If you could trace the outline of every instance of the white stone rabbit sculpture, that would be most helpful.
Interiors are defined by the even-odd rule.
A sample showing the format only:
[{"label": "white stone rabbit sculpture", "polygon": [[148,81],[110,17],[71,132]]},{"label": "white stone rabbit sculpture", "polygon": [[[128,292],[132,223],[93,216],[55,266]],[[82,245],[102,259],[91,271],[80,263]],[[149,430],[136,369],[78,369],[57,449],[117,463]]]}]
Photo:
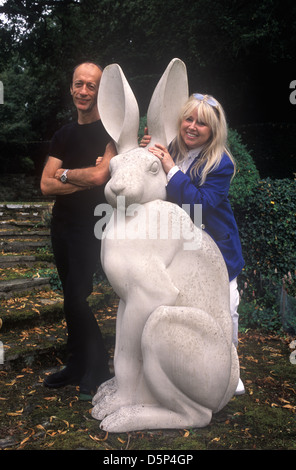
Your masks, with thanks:
[{"label": "white stone rabbit sculpture", "polygon": [[[101,81],[98,105],[103,124],[116,143],[119,155],[112,159],[110,165],[111,177],[105,191],[107,201],[115,209],[104,234],[101,255],[103,267],[112,286],[120,299],[117,315],[115,355],[114,359],[115,377],[101,385],[93,400],[92,416],[101,421],[101,428],[110,432],[123,432],[148,429],[202,427],[210,423],[213,413],[224,407],[233,395],[239,379],[239,368],[236,350],[232,343],[232,325],[229,309],[229,284],[226,266],[217,246],[207,234],[193,224],[185,210],[166,201],[166,178],[160,160],[145,149],[138,147],[137,139],[139,122],[139,112],[135,98],[119,66],[114,64],[105,68]],[[176,134],[179,111],[188,94],[186,66],[178,59],[172,59],[153,94],[147,116],[147,125],[153,141],[167,145]],[[117,207],[119,201],[125,201],[125,207]],[[168,236],[164,236],[164,226],[167,230]]]}]

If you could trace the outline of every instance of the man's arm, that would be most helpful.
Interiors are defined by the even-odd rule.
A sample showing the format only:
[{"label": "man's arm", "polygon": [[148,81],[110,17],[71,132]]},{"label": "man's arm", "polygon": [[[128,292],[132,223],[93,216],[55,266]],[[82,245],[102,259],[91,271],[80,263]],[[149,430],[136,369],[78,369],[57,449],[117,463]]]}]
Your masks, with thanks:
[{"label": "man's arm", "polygon": [[60,159],[50,156],[49,157],[44,167],[41,179],[40,186],[42,194],[46,196],[60,195],[64,195],[73,193],[77,191],[81,191],[83,188],[76,186],[72,184],[64,184],[59,180],[54,177],[58,169],[62,167],[62,162]]},{"label": "man's arm", "polygon": [[[116,148],[113,142],[109,142],[106,147],[105,152],[100,163],[95,166],[81,169],[70,169],[67,173],[67,181],[71,184],[76,185],[82,189],[93,187],[104,184],[108,180],[110,175],[109,170],[109,166],[111,158],[117,154]],[[55,177],[58,181],[65,169],[63,168],[58,168],[55,174]],[[67,186],[68,183],[63,185]]]}]

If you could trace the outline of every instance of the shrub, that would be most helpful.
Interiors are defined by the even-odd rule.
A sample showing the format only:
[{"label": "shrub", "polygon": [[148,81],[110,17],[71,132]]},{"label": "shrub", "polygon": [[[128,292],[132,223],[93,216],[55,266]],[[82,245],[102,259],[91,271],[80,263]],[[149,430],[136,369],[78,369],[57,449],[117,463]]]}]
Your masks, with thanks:
[{"label": "shrub", "polygon": [[237,131],[230,129],[228,145],[237,163],[237,171],[231,185],[229,197],[233,208],[239,229],[245,263],[245,267],[238,279],[242,297],[239,309],[240,313],[240,327],[247,328],[258,328],[267,330],[278,331],[283,325],[285,330],[296,332],[295,319],[296,313],[295,308],[296,284],[294,278],[296,274],[296,242],[295,238],[296,220],[296,181],[288,179],[274,179],[268,178],[260,180],[260,176],[252,157]]},{"label": "shrub", "polygon": [[248,203],[248,198],[254,191],[260,177],[251,155],[248,151],[246,146],[242,142],[240,135],[235,130],[229,129],[228,136],[228,146],[236,162],[237,167],[235,176],[232,181],[230,188],[229,196],[231,203],[234,208],[238,206],[240,207]]},{"label": "shrub", "polygon": [[[238,223],[245,262],[245,267],[239,278],[239,284],[242,294],[242,311],[247,317],[252,326],[262,327],[276,330],[283,321],[283,304],[281,300],[282,291],[288,292],[290,297],[295,297],[296,292],[294,278],[296,271],[296,241],[295,237],[296,225],[296,181],[286,179],[274,180],[268,178],[258,182],[257,186],[248,199],[247,203],[240,207],[236,207],[236,218]],[[250,302],[247,308],[245,302]]]},{"label": "shrub", "polygon": [[296,241],[295,237],[296,223],[296,181],[287,179],[279,180],[273,180],[268,178],[258,182],[256,189],[248,198],[248,203],[241,207],[236,212],[246,264],[251,269],[261,273],[275,273],[282,277],[286,274],[295,270],[296,266]]},{"label": "shrub", "polygon": [[295,238],[296,226],[296,181],[288,179],[274,179],[268,178],[260,180],[260,176],[252,157],[246,146],[242,142],[241,137],[237,132],[230,129],[228,145],[237,163],[237,173],[232,182],[229,195],[238,225],[245,262],[245,267],[238,280],[242,297],[240,307],[240,327],[247,328],[259,328],[267,330],[278,331],[283,325],[286,331],[296,332],[295,318],[296,314],[295,304],[296,288],[295,276],[296,272],[296,242]]}]

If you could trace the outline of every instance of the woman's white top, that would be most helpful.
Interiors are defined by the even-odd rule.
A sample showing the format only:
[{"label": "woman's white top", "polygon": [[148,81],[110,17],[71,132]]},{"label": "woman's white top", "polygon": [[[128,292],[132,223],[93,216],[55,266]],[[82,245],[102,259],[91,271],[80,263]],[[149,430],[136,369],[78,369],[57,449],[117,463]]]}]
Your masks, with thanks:
[{"label": "woman's white top", "polygon": [[203,145],[199,147],[195,148],[188,151],[187,155],[183,161],[171,168],[167,174],[167,180],[169,183],[169,181],[176,172],[180,170],[184,173],[186,173],[193,161],[199,154],[203,148]]}]

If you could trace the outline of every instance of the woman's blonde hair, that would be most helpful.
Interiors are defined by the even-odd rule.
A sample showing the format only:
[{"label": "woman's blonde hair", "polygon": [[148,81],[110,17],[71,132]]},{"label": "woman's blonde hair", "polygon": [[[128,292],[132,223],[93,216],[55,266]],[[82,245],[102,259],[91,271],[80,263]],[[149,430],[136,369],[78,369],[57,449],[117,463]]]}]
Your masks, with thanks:
[{"label": "woman's blonde hair", "polygon": [[204,183],[208,173],[216,168],[219,164],[225,151],[233,163],[235,172],[235,162],[233,157],[227,147],[227,136],[228,132],[225,114],[223,108],[216,99],[209,95],[192,94],[189,98],[184,106],[179,118],[178,127],[178,133],[171,145],[171,150],[172,156],[175,160],[176,164],[180,163],[186,157],[188,150],[180,134],[181,122],[191,116],[195,108],[198,110],[198,119],[209,127],[211,131],[211,137],[202,150],[201,155],[191,169],[191,176],[200,176],[200,186]]}]

